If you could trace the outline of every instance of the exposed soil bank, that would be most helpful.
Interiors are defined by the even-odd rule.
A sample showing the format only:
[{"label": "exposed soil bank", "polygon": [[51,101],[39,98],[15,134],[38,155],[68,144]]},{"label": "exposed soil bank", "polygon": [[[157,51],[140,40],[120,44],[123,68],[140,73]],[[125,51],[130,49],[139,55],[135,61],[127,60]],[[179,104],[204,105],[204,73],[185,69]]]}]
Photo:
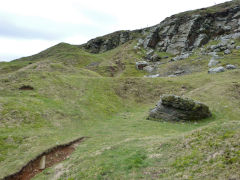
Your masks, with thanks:
[{"label": "exposed soil bank", "polygon": [[2,179],[7,180],[29,180],[37,174],[43,171],[44,170],[39,167],[43,165],[42,164],[43,159],[45,159],[44,166],[46,168],[50,167],[64,160],[69,157],[70,153],[71,155],[75,149],[77,145],[83,141],[85,137],[82,137],[68,143],[56,146],[47,150],[38,156],[34,159],[29,162],[23,167],[22,166],[21,170],[15,173],[4,178]]}]

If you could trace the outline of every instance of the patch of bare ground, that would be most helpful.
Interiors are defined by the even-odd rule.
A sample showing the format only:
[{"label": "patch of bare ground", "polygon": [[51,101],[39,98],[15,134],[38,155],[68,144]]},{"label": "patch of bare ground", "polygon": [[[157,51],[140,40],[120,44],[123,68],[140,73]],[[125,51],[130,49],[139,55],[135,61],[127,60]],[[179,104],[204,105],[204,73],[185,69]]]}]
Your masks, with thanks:
[{"label": "patch of bare ground", "polygon": [[86,138],[82,137],[77,139],[66,144],[60,145],[54,147],[49,149],[38,156],[34,159],[29,162],[17,172],[4,178],[4,180],[29,180],[39,173],[43,171],[46,168],[48,168],[68,158],[74,151],[78,145],[80,143]]}]

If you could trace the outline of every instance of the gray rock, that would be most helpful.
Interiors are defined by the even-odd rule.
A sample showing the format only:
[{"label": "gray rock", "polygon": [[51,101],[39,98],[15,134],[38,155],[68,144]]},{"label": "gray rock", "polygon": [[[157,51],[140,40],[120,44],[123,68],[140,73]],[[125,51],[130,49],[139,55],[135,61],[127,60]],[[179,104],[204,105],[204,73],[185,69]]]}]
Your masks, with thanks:
[{"label": "gray rock", "polygon": [[137,45],[138,46],[142,46],[144,42],[144,40],[143,39],[139,39]]},{"label": "gray rock", "polygon": [[219,61],[215,60],[214,56],[209,62],[208,65],[208,67],[211,67],[215,66],[220,63]]},{"label": "gray rock", "polygon": [[120,34],[119,39],[120,37],[119,42],[119,44],[123,44],[130,40],[129,33],[128,31],[122,31]]},{"label": "gray rock", "polygon": [[236,13],[233,17],[234,18],[239,18],[240,16],[240,11]]},{"label": "gray rock", "polygon": [[168,75],[168,77],[178,77],[175,75]]},{"label": "gray rock", "polygon": [[223,9],[219,9],[218,13],[211,12],[207,13],[195,14],[197,12],[195,11],[192,16],[191,13],[186,13],[184,16],[180,15],[175,15],[167,18],[160,23],[155,26],[137,30],[131,31],[121,31],[110,34],[91,40],[87,43],[81,46],[82,47],[87,50],[94,53],[100,53],[114,48],[130,40],[139,36],[143,38],[145,36],[144,40],[140,40],[137,45],[142,47],[142,44],[145,49],[149,48],[153,48],[159,51],[165,51],[175,55],[179,54],[186,51],[190,51],[195,48],[199,47],[204,44],[213,39],[220,40],[225,43],[224,47],[215,47],[210,51],[222,51],[226,50],[226,42],[230,43],[231,39],[238,39],[240,36],[240,20],[239,18],[240,6],[232,7],[228,6]]},{"label": "gray rock", "polygon": [[214,52],[221,52],[221,49],[219,48],[215,49],[214,48]]},{"label": "gray rock", "polygon": [[227,50],[227,46],[222,46],[218,49],[220,49],[220,51],[224,51]]},{"label": "gray rock", "polygon": [[211,74],[223,72],[225,71],[225,68],[221,66],[221,67],[212,68],[208,70],[208,73]]},{"label": "gray rock", "polygon": [[234,65],[230,64],[228,65],[226,65],[226,69],[230,70],[238,68]]},{"label": "gray rock", "polygon": [[232,27],[230,26],[224,26],[223,29],[225,31],[231,31]]},{"label": "gray rock", "polygon": [[154,28],[150,34],[145,38],[143,45],[145,49],[149,47],[151,48],[155,48],[155,47],[157,44],[159,40],[159,33],[158,35],[159,28]]},{"label": "gray rock", "polygon": [[182,54],[177,56],[171,59],[174,61],[182,60],[187,58],[191,55],[188,53],[184,53]]},{"label": "gray rock", "polygon": [[140,47],[136,45],[135,47],[134,45],[134,50],[140,50],[141,48]]},{"label": "gray rock", "polygon": [[231,54],[231,51],[228,49],[227,48],[224,52],[224,54]]},{"label": "gray rock", "polygon": [[166,30],[167,29],[162,30],[166,32],[164,32],[160,31],[161,37],[162,40],[162,36],[165,36],[165,40],[167,40],[166,46],[167,48],[166,52],[176,55],[184,51],[185,50],[191,50],[193,46],[195,41],[198,37],[198,33],[194,32],[197,25],[198,26],[201,17],[199,16],[189,16],[184,19],[176,17],[166,19],[169,28]]},{"label": "gray rock", "polygon": [[213,51],[218,48],[220,47],[217,45],[212,45],[208,48],[212,51]]},{"label": "gray rock", "polygon": [[154,50],[151,49],[147,51],[146,54],[146,58],[150,60],[154,53]]},{"label": "gray rock", "polygon": [[174,74],[175,75],[180,75],[186,72],[183,70],[177,70],[179,71],[175,71]]},{"label": "gray rock", "polygon": [[195,48],[199,47],[205,44],[209,41],[209,37],[205,34],[200,34],[196,40],[195,39],[194,46]]},{"label": "gray rock", "polygon": [[156,78],[161,76],[158,74],[154,74],[156,75],[147,75],[143,77],[145,77],[152,78]]},{"label": "gray rock", "polygon": [[227,47],[229,50],[235,49],[235,45],[233,44],[228,44]]},{"label": "gray rock", "polygon": [[218,57],[217,52],[211,52],[207,54],[213,56],[215,57]]},{"label": "gray rock", "polygon": [[139,70],[143,70],[144,67],[148,66],[148,63],[145,61],[138,61],[140,62],[136,62],[136,68]]},{"label": "gray rock", "polygon": [[156,69],[154,67],[150,66],[146,66],[142,69],[145,71],[149,73],[151,73]]},{"label": "gray rock", "polygon": [[236,46],[236,49],[239,50],[240,48],[240,46]]},{"label": "gray rock", "polygon": [[122,44],[123,44],[132,39],[131,32],[129,31],[118,31],[104,36],[95,38],[90,40],[85,44],[82,45],[85,49],[92,53],[98,53],[107,51],[113,49]]},{"label": "gray rock", "polygon": [[160,58],[157,54],[154,54],[154,55],[150,57],[150,59],[152,62],[156,62],[161,60],[161,56]]},{"label": "gray rock", "polygon": [[211,116],[211,113],[209,109],[205,104],[192,100],[188,98],[185,98],[173,95],[163,95],[158,103],[154,109],[150,110],[149,117],[149,119],[155,120],[176,121],[187,121],[198,120],[206,118]]}]

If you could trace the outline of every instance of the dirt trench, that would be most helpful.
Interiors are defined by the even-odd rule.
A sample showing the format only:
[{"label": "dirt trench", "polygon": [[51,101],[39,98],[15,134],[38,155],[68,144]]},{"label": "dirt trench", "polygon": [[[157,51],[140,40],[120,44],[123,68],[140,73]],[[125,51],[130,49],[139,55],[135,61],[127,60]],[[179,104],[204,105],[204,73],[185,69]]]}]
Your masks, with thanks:
[{"label": "dirt trench", "polygon": [[[44,169],[52,166],[68,158],[74,151],[78,144],[80,144],[85,138],[86,137],[82,137],[68,143],[56,146],[47,150],[41,154],[39,155],[34,159],[29,162],[24,166],[21,169],[21,170],[15,173],[5,177],[3,180],[29,180],[39,173],[43,171]],[[44,167],[42,170],[40,167],[44,158],[45,160]]]}]

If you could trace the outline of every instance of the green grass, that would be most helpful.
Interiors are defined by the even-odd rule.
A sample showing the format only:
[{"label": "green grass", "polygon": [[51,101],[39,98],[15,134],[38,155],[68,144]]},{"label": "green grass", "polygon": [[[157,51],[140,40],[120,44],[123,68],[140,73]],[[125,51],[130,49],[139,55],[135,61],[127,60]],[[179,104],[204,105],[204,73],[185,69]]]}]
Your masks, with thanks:
[{"label": "green grass", "polygon": [[[137,53],[133,48],[137,41],[133,40],[114,49],[100,54],[89,54],[78,47],[62,43],[37,55],[8,63],[0,63],[0,94],[0,178],[15,172],[33,158],[45,150],[58,144],[68,142],[79,137],[86,136],[86,140],[79,145],[74,153],[67,159],[59,164],[46,169],[33,179],[52,179],[56,178],[65,179],[220,179],[239,178],[239,137],[240,73],[239,69],[217,74],[207,74],[207,66],[210,56],[199,56],[197,52],[185,60],[160,65],[160,72],[164,74],[179,69],[192,69],[190,74],[173,78],[164,77],[160,78],[144,78],[145,72],[136,70],[135,62],[143,58],[144,52]],[[183,95],[202,102],[208,105],[213,113],[213,117],[197,122],[186,123],[160,122],[146,120],[149,109],[154,107],[160,96],[165,93],[170,94]],[[231,55],[224,56],[221,60],[221,66],[229,63],[239,65],[239,53],[236,49]],[[18,89],[23,85],[33,86],[33,90],[24,91]]]}]

